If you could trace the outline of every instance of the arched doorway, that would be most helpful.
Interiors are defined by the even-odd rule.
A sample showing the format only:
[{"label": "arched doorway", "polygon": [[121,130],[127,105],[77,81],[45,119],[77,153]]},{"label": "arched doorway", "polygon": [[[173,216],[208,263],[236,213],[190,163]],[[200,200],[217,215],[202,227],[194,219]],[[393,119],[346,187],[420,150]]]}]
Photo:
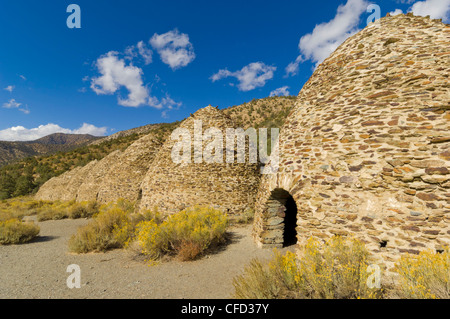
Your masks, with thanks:
[{"label": "arched doorway", "polygon": [[262,247],[286,247],[297,243],[297,233],[296,229],[297,225],[297,206],[294,199],[289,192],[280,188],[278,188],[273,190],[266,204],[266,217],[264,233],[262,235],[261,233]]},{"label": "arched doorway", "polygon": [[297,206],[293,198],[290,194],[286,201],[285,206],[286,209],[285,214],[284,226],[283,241],[283,246],[289,246],[293,245],[297,243],[297,233],[296,229],[297,225]]}]

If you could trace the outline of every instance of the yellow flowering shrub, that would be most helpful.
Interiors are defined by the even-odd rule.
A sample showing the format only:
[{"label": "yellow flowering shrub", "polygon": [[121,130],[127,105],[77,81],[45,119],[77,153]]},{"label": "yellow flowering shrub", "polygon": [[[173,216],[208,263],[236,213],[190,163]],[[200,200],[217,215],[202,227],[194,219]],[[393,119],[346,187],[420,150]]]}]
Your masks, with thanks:
[{"label": "yellow flowering shrub", "polygon": [[21,244],[29,241],[38,236],[40,230],[39,226],[32,223],[26,223],[14,218],[15,219],[4,220],[6,221],[0,221],[0,245]]},{"label": "yellow flowering shrub", "polygon": [[168,238],[164,228],[159,226],[153,219],[148,221],[143,221],[137,225],[136,237],[142,254],[147,255],[150,259],[154,260],[158,259],[168,252],[168,248],[169,244]]},{"label": "yellow flowering shrub", "polygon": [[450,251],[448,248],[442,253],[436,253],[430,250],[423,251],[418,255],[404,254],[396,265],[396,270],[399,275],[399,281],[397,291],[400,298],[407,299],[450,299]]},{"label": "yellow flowering shrub", "polygon": [[123,211],[128,214],[132,214],[134,212],[135,208],[135,202],[120,198],[118,200],[101,205],[99,211],[107,211],[113,208],[117,208]]},{"label": "yellow flowering shrub", "polygon": [[137,234],[136,238],[142,250],[143,254],[147,255],[152,259],[157,259],[164,255],[176,254],[183,260],[193,260],[212,246],[220,243],[224,240],[228,222],[227,216],[220,211],[207,207],[196,206],[182,211],[176,214],[169,216],[165,221],[158,223],[154,220],[141,222],[137,227]]},{"label": "yellow flowering shrub", "polygon": [[158,224],[160,224],[165,220],[165,216],[161,213],[157,207],[155,207],[155,208],[151,210],[147,210],[139,214],[141,219],[144,220],[148,221],[152,220]]},{"label": "yellow flowering shrub", "polygon": [[129,215],[121,209],[116,207],[112,207],[105,211],[101,211],[89,224],[78,229],[77,233],[72,236],[69,241],[69,251],[77,253],[85,253],[93,251],[105,251],[114,248],[120,248],[125,246],[134,229],[130,221]]},{"label": "yellow flowering shrub", "polygon": [[6,200],[0,201],[0,220],[5,220],[13,218],[23,219],[22,218],[27,215],[35,215],[37,210],[45,203],[42,201],[36,201],[29,197],[17,197],[17,198]]},{"label": "yellow flowering shrub", "polygon": [[369,254],[362,243],[356,240],[333,237],[323,245],[316,240],[311,239],[302,247],[299,259],[292,251],[282,255],[276,250],[273,258],[266,265],[254,259],[246,268],[244,274],[234,279],[235,298],[263,299],[288,298],[346,299],[361,298],[381,298],[382,289],[368,288],[367,281],[370,274],[366,271],[369,264]]}]

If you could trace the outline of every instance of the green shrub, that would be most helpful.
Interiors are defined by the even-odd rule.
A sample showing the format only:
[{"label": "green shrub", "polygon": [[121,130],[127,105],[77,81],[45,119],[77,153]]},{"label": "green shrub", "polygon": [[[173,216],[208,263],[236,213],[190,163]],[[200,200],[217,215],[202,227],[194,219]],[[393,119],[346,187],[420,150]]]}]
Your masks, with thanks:
[{"label": "green shrub", "polygon": [[39,226],[33,223],[29,223],[23,222],[18,219],[9,219],[11,220],[1,221],[0,224],[0,244],[4,245],[15,244],[20,244],[25,243],[29,241],[38,236],[40,230]]}]

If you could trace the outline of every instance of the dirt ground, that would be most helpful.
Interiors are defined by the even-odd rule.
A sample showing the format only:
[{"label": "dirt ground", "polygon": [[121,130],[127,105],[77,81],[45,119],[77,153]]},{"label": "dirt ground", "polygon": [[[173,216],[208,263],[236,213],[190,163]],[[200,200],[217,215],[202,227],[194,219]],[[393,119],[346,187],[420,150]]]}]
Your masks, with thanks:
[{"label": "dirt ground", "polygon": [[[67,242],[71,235],[75,233],[78,227],[85,225],[89,220],[82,220],[71,220],[49,221],[38,223],[41,228],[40,237],[29,243],[21,245],[0,246],[0,298],[5,299],[23,298],[28,299],[36,298],[91,299],[114,299],[119,298],[150,299],[229,299],[233,292],[232,279],[243,272],[244,267],[254,258],[266,259],[273,255],[271,250],[258,249],[251,238],[251,225],[230,228],[231,242],[225,248],[213,254],[192,262],[184,262],[172,260],[151,266],[140,258],[136,258],[136,254],[128,250],[116,250],[105,253],[94,253],[83,255],[68,254]],[[81,270],[81,288],[69,289],[66,282],[71,273],[67,272],[67,267],[72,264],[79,265]]]}]

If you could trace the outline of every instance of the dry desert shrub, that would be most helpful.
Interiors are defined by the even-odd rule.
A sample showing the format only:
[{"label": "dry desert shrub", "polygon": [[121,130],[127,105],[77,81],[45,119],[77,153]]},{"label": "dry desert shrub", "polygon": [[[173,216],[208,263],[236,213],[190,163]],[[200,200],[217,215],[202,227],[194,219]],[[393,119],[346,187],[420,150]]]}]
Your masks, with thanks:
[{"label": "dry desert shrub", "polygon": [[71,237],[69,241],[69,251],[76,253],[98,252],[116,248],[120,248],[124,247],[133,230],[128,213],[117,207],[109,207],[108,209],[102,211],[87,225],[79,228],[76,234]]},{"label": "dry desert shrub", "polygon": [[450,250],[447,248],[443,253],[437,253],[429,250],[421,252],[419,255],[404,254],[396,265],[396,270],[399,275],[399,281],[395,293],[396,297],[403,299],[450,299]]},{"label": "dry desert shrub", "polygon": [[18,219],[9,219],[11,220],[0,221],[0,245],[19,244],[25,243],[38,236],[40,230],[39,226],[33,223],[23,222]]},{"label": "dry desert shrub", "polygon": [[48,201],[36,200],[31,197],[19,197],[17,198],[11,199],[0,202],[0,219],[6,219],[6,217],[22,219],[25,216],[37,216],[37,221],[56,220],[69,218],[73,219],[82,218],[90,218],[99,212],[99,205],[94,201],[84,202],[78,203],[73,200],[71,201]]},{"label": "dry desert shrub", "polygon": [[316,240],[310,239],[306,245],[301,248],[300,258],[291,252],[281,255],[277,250],[271,262],[263,263],[255,259],[246,268],[244,274],[234,278],[235,298],[264,299],[292,299],[296,298],[307,299],[345,299],[368,298],[380,298],[382,294],[381,289],[369,288],[367,284],[370,274],[366,271],[370,263],[369,254],[362,243],[356,240],[334,237],[322,245]]},{"label": "dry desert shrub", "polygon": [[200,256],[207,250],[216,245],[222,243],[225,239],[228,222],[227,216],[220,211],[212,208],[196,206],[182,211],[176,214],[170,216],[162,222],[158,223],[153,219],[139,223],[137,227],[136,239],[141,249],[141,253],[149,257],[154,261],[165,255],[177,255],[182,261],[193,260]]}]

